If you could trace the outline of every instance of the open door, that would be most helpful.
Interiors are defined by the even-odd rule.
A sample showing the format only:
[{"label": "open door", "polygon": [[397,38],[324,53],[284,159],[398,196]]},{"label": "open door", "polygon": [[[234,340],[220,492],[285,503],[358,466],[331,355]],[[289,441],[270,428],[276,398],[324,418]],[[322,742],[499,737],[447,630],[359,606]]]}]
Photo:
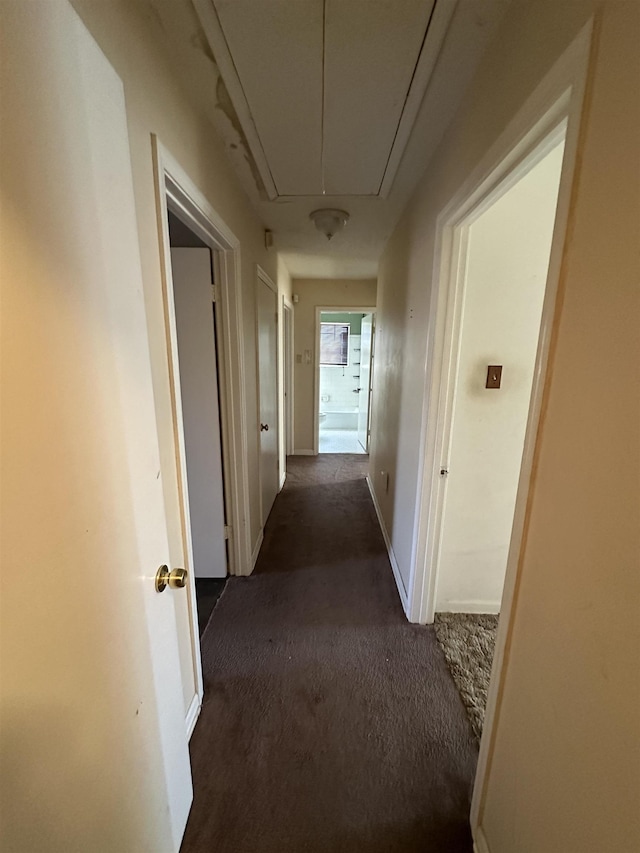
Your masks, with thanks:
[{"label": "open door", "polygon": [[190,522],[187,526],[187,534],[190,538],[193,570],[197,578],[224,578],[227,574],[227,558],[225,540],[225,515],[216,347],[212,291],[212,261],[210,248],[171,248],[171,259],[179,373],[173,377],[181,403],[182,422],[180,431],[182,463],[186,468],[185,488]]},{"label": "open door", "polygon": [[169,587],[160,594],[155,589],[156,572],[169,555],[123,84],[67,0],[0,3],[3,37],[2,157],[1,170],[2,226],[2,382],[3,562],[12,575],[2,592],[3,647],[2,692],[2,804],[4,850],[174,852],[179,848],[192,798],[192,789],[177,644],[174,602],[187,591]]},{"label": "open door", "polygon": [[372,313],[363,315],[361,330],[360,374],[358,400],[358,425],[357,429],[358,441],[365,452],[369,453],[369,432],[372,377],[373,344],[374,326],[374,317]]}]

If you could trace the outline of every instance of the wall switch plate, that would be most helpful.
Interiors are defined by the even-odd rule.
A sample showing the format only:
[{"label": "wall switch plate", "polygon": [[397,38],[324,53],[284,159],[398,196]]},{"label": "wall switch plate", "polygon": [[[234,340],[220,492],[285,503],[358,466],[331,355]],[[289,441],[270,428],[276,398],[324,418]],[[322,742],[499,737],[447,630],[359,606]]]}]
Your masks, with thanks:
[{"label": "wall switch plate", "polygon": [[499,389],[501,386],[502,365],[489,365],[487,369],[486,389]]},{"label": "wall switch plate", "polygon": [[302,354],[298,353],[297,355],[296,353],[296,363],[298,364],[302,364]]}]

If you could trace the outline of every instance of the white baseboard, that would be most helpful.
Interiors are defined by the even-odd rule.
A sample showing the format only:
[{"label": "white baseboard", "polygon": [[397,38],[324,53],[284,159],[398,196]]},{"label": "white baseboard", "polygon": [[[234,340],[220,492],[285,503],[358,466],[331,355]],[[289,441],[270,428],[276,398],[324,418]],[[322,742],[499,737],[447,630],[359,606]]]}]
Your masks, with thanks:
[{"label": "white baseboard", "polygon": [[369,475],[367,475],[366,480],[371,496],[381,530],[383,535],[393,573],[405,615],[408,617],[408,597],[391,543],[380,509]]},{"label": "white baseboard", "polygon": [[482,831],[481,827],[476,827],[474,831],[472,829],[474,853],[490,853],[490,849],[483,831]]},{"label": "white baseboard", "polygon": [[499,614],[501,605],[501,601],[469,600],[452,600],[442,603],[436,603],[435,612],[450,613],[490,614]]},{"label": "white baseboard", "polygon": [[261,529],[256,542],[253,549],[251,557],[251,572],[254,570],[264,538],[264,533],[262,529]]},{"label": "white baseboard", "polygon": [[314,456],[316,455],[314,451],[312,450],[303,449],[301,450],[295,450],[293,453],[294,456]]},{"label": "white baseboard", "polygon": [[187,740],[190,740],[202,707],[200,697],[196,694],[195,694],[187,712],[185,720]]}]

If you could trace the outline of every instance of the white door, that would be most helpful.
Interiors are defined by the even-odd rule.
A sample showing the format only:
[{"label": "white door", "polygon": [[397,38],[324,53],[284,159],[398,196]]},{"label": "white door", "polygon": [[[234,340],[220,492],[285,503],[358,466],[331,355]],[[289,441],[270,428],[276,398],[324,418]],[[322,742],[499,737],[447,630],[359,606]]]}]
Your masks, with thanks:
[{"label": "white door", "polygon": [[3,504],[2,558],[12,577],[2,590],[4,648],[2,677],[3,765],[2,781],[3,849],[24,850],[176,853],[193,797],[179,666],[174,601],[185,589],[154,590],[154,577],[169,555],[123,85],[67,0],[1,2],[3,70],[1,186],[3,250],[1,254],[3,402],[2,450]]},{"label": "white door", "polygon": [[360,372],[358,402],[359,407],[357,432],[358,440],[365,452],[369,452],[369,421],[372,375],[373,339],[373,313],[368,313],[362,317],[361,333]]},{"label": "white door", "polygon": [[212,294],[211,251],[207,248],[172,248],[171,260],[176,322],[179,371],[179,391],[182,413],[182,450],[186,467],[185,486],[191,538],[192,567],[196,577],[221,578],[227,575],[227,560],[224,530],[225,516],[215,331]]},{"label": "white door", "polygon": [[266,522],[279,488],[278,433],[277,360],[277,295],[267,283],[258,276],[257,283],[258,367],[259,389],[259,419],[262,524]]}]

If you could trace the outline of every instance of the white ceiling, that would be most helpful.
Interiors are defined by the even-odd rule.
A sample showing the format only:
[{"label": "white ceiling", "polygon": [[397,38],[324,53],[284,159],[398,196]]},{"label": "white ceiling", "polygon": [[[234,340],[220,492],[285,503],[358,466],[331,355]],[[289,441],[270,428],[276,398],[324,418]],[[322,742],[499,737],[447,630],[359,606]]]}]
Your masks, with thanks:
[{"label": "white ceiling", "polygon": [[[294,277],[374,277],[382,248],[444,133],[509,0],[347,0],[146,0],[175,61],[180,76],[214,121],[244,187]],[[323,206],[346,209],[352,217],[344,230],[328,243],[308,219],[310,211]]]}]

